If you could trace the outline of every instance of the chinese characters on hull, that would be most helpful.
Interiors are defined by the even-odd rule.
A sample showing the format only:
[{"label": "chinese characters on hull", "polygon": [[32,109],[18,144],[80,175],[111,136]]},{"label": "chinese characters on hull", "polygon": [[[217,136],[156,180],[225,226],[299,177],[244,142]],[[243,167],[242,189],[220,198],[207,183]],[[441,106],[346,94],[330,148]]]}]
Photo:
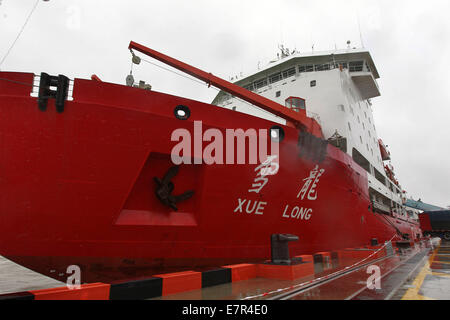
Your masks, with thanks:
[{"label": "chinese characters on hull", "polygon": [[306,182],[304,182],[303,186],[300,191],[297,195],[297,197],[304,201],[305,195],[308,200],[316,200],[317,198],[317,192],[316,188],[319,181],[320,176],[324,173],[325,169],[319,169],[319,165],[316,165],[314,169],[310,171],[310,176],[302,180]]},{"label": "chinese characters on hull", "polygon": [[273,156],[269,156],[262,164],[255,168],[255,171],[258,172],[256,177],[252,185],[252,188],[247,191],[250,192],[259,193],[266,184],[267,184],[268,180],[268,175],[274,175],[278,172],[279,168],[279,163],[276,161],[278,156],[274,155]]},{"label": "chinese characters on hull", "polygon": [[[319,183],[319,179],[325,171],[325,169],[320,169],[317,164],[310,172],[308,177],[302,180],[304,183],[300,191],[297,195],[297,199],[304,200],[305,198],[308,200],[316,200],[318,195],[316,189]],[[313,208],[303,207],[298,206],[300,205],[295,205],[290,208],[290,204],[287,204],[284,209],[282,216],[284,218],[297,220],[308,221],[312,218],[313,212]]]},{"label": "chinese characters on hull", "polygon": [[[255,172],[257,172],[257,174],[248,193],[254,193],[259,194],[264,187],[268,182],[269,178],[268,176],[277,174],[279,168],[278,157],[277,155],[273,155],[268,157],[265,161],[255,168]],[[245,199],[238,198],[238,204],[234,211],[236,213],[243,213],[259,215],[263,215],[265,207],[267,204],[267,202],[257,200]]]}]

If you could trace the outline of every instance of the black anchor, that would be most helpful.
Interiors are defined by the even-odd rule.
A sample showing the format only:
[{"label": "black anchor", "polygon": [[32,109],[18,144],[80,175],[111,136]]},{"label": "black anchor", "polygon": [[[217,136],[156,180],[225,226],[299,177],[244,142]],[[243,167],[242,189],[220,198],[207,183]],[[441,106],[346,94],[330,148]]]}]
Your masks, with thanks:
[{"label": "black anchor", "polygon": [[176,176],[179,170],[179,166],[172,166],[167,172],[162,179],[162,180],[157,177],[154,177],[154,181],[157,183],[157,187],[155,193],[157,197],[164,205],[168,206],[174,210],[177,211],[176,203],[187,200],[193,196],[194,191],[190,190],[183,193],[177,196],[171,194],[174,188],[173,182],[171,182],[172,178]]}]

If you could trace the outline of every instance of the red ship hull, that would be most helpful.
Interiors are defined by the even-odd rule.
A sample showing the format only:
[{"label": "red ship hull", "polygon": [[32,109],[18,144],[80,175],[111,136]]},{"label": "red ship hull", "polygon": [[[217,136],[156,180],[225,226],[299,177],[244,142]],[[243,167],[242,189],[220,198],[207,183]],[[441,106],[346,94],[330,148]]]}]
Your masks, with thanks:
[{"label": "red ship hull", "polygon": [[[327,146],[326,157],[319,165],[324,171],[318,184],[316,201],[296,198],[304,182],[317,163],[299,155],[299,129],[283,125],[285,136],[279,146],[279,169],[259,194],[247,192],[254,179],[256,164],[226,165],[182,164],[173,181],[176,195],[190,189],[195,191],[194,196],[178,204],[178,212],[161,203],[155,195],[154,177],[162,177],[172,165],[171,151],[176,142],[171,141],[171,132],[181,127],[194,134],[194,121],[202,121],[203,129],[216,128],[224,132],[226,128],[268,129],[276,123],[208,104],[156,92],[96,81],[75,79],[72,101],[66,101],[64,112],[57,113],[51,98],[46,112],[38,110],[36,98],[30,97],[30,86],[33,82],[33,74],[0,72],[0,78],[12,80],[0,82],[0,254],[29,268],[57,279],[66,280],[66,268],[72,264],[81,266],[83,282],[104,281],[155,274],[164,271],[182,270],[244,262],[260,261],[270,258],[270,235],[284,233],[298,235],[299,241],[290,244],[291,255],[306,254],[366,245],[374,238],[381,242],[391,239],[398,232],[392,225],[414,240],[421,232],[418,223],[372,212],[368,192],[367,173],[346,154],[331,145]],[[174,108],[179,105],[188,106],[192,114],[188,120],[179,120],[174,115]],[[295,206],[310,210],[310,219],[292,218],[290,213]],[[258,202],[263,202],[262,214],[255,214]],[[235,210],[245,198],[245,203],[240,210]]]}]

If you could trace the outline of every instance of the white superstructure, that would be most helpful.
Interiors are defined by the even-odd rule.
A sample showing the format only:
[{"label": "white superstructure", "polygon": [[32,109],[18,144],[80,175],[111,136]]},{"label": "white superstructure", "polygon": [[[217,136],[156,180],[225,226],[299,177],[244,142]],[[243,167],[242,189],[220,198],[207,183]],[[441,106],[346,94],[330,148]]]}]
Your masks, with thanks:
[{"label": "white superstructure", "polygon": [[[325,139],[331,138],[337,134],[345,139],[346,145],[340,148],[347,153],[368,172],[370,197],[381,210],[392,211],[401,215],[405,214],[402,205],[404,201],[400,187],[394,178],[390,179],[386,173],[383,161],[388,159],[382,156],[373,117],[371,99],[381,95],[376,80],[380,77],[369,52],[363,49],[350,49],[305,54],[297,52],[290,54],[282,49],[282,58],[271,62],[265,67],[235,82],[238,85],[288,107],[293,107],[293,104],[301,109],[306,109],[307,116],[315,118],[321,126]],[[285,125],[285,120],[234,97],[221,90],[212,103],[222,107],[249,114],[280,123]],[[302,99],[306,100],[305,104]]]}]

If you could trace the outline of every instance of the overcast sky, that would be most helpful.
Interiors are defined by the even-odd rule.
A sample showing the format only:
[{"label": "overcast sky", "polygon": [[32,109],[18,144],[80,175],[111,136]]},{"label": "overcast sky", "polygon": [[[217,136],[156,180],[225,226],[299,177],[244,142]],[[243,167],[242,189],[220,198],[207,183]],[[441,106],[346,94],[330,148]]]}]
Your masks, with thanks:
[{"label": "overcast sky", "polygon": [[[130,54],[127,48],[131,39],[224,78],[250,71],[276,57],[278,44],[304,52],[310,52],[313,44],[315,51],[345,48],[347,40],[351,40],[353,46],[364,47],[370,51],[380,74],[379,83],[382,95],[372,100],[376,127],[379,135],[389,147],[395,172],[403,188],[416,199],[442,206],[450,206],[450,82],[449,78],[450,38],[450,0],[413,1],[381,0],[304,1],[300,0],[268,1],[238,0],[117,1],[67,0],[63,1],[51,0],[47,2],[40,1],[22,34],[0,68],[4,70],[57,74],[64,74],[70,77],[87,78],[95,72],[103,81],[123,83],[130,70]],[[136,80],[147,80],[155,90],[178,95],[210,103],[218,91],[143,63],[133,69]],[[37,0],[0,0],[0,60],[5,56]]]}]

